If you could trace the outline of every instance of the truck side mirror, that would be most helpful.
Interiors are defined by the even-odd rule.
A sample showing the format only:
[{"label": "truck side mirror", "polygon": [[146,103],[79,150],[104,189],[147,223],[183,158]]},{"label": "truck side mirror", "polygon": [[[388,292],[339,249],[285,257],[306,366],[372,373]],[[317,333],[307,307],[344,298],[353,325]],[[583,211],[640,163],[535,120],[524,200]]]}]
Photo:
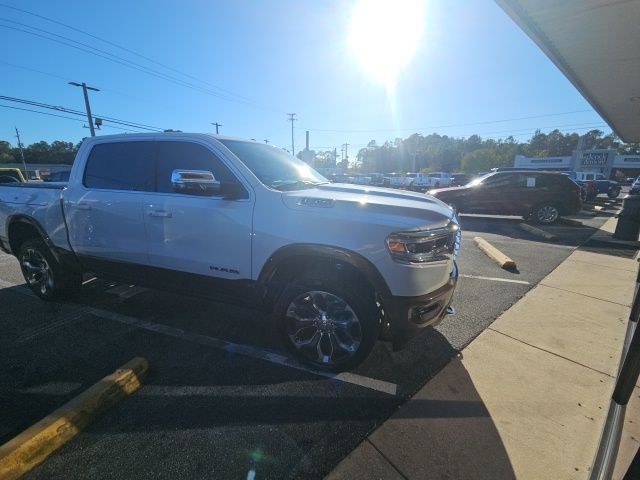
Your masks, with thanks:
[{"label": "truck side mirror", "polygon": [[171,175],[171,180],[172,190],[177,193],[206,196],[220,195],[220,183],[210,171],[198,170],[183,170],[175,169]]}]

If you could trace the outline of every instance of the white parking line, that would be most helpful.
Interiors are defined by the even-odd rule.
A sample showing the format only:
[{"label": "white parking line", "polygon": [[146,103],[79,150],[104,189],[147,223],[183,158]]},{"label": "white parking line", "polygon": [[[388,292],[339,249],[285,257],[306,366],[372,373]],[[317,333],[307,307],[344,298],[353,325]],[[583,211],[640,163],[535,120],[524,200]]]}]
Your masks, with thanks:
[{"label": "white parking line", "polygon": [[[238,344],[164,325],[135,318],[113,312],[92,307],[76,305],[80,314],[91,314],[100,318],[112,320],[138,328],[178,338],[202,345],[215,347],[231,353],[235,353],[308,372],[320,376],[359,386],[394,396],[397,394],[397,384],[359,375],[350,372],[336,373],[326,372],[313,369],[302,364],[290,357],[275,352],[246,345]],[[20,286],[14,291],[36,298],[34,294],[26,287]],[[6,288],[18,286],[15,284],[0,280],[0,287]]]},{"label": "white parking line", "polygon": [[460,277],[474,279],[493,281],[499,282],[512,283],[527,285],[529,285],[532,283],[525,281],[521,280],[509,279],[493,277],[488,277],[472,275],[463,274],[459,274]]},{"label": "white parking line", "polygon": [[313,369],[304,365],[289,357],[279,353],[246,345],[238,344],[164,325],[135,318],[105,310],[88,307],[85,312],[101,318],[112,320],[138,328],[178,338],[202,345],[218,348],[231,353],[235,353],[308,372],[316,375],[349,383],[391,395],[397,395],[397,385],[393,383],[362,376],[354,373],[346,372],[336,374]]}]

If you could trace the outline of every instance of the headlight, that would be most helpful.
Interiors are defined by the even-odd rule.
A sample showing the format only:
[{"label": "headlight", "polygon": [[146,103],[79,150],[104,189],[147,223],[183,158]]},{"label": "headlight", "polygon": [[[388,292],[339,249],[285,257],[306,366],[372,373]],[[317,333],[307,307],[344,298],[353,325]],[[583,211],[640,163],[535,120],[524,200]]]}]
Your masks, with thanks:
[{"label": "headlight", "polygon": [[454,216],[450,223],[445,227],[434,229],[428,229],[393,233],[387,237],[386,241],[387,247],[393,259],[402,263],[421,263],[445,260],[456,257],[459,251],[461,236],[461,232],[457,220]]}]

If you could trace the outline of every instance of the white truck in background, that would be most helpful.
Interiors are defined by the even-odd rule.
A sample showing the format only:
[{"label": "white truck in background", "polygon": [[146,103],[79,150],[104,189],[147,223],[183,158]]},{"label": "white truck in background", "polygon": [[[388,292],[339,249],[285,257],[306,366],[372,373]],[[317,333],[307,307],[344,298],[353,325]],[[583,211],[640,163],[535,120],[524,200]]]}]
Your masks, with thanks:
[{"label": "white truck in background", "polygon": [[452,178],[449,172],[433,172],[429,173],[418,173],[411,186],[411,190],[424,192],[430,189],[437,188],[443,188],[450,187],[452,183]]},{"label": "white truck in background", "polygon": [[330,183],[308,165],[277,148],[261,143],[219,136],[173,132],[157,134],[130,134],[87,138],[80,147],[67,183],[13,183],[0,185],[0,249],[17,257],[28,287],[42,299],[52,301],[66,298],[80,291],[84,271],[130,283],[251,304],[272,313],[286,346],[304,361],[316,367],[336,371],[352,368],[366,358],[378,339],[391,340],[398,349],[418,330],[439,323],[449,311],[457,279],[456,257],[461,233],[453,209],[431,196],[366,186]]}]

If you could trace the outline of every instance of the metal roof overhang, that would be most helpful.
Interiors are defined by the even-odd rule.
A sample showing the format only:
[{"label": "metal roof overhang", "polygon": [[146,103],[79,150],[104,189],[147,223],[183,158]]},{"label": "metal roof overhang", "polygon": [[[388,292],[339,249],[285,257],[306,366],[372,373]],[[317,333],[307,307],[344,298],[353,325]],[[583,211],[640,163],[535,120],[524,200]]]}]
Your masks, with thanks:
[{"label": "metal roof overhang", "polygon": [[495,0],[501,7],[543,51],[565,75],[621,139],[626,142],[640,142],[640,0]]}]

